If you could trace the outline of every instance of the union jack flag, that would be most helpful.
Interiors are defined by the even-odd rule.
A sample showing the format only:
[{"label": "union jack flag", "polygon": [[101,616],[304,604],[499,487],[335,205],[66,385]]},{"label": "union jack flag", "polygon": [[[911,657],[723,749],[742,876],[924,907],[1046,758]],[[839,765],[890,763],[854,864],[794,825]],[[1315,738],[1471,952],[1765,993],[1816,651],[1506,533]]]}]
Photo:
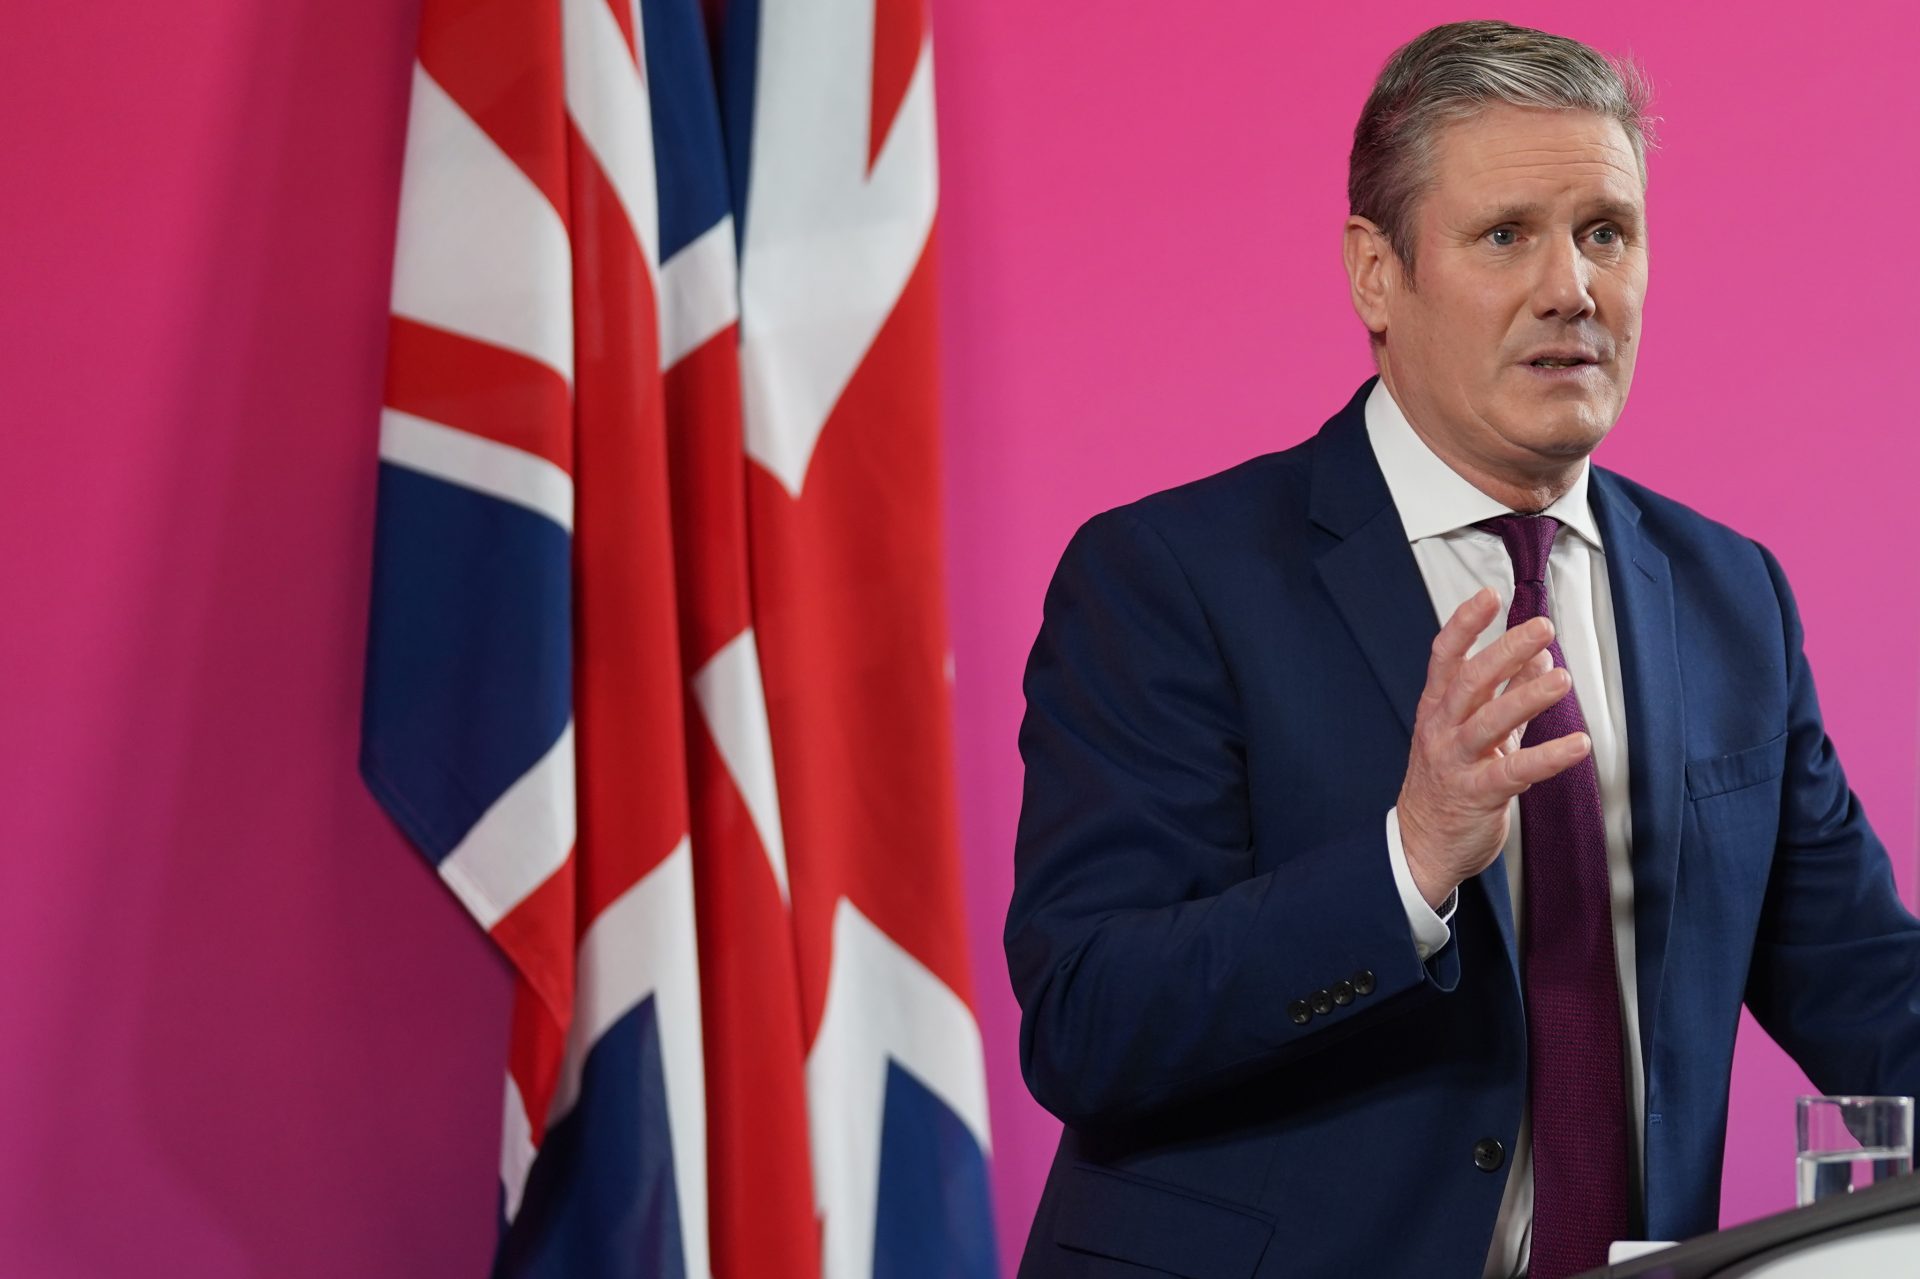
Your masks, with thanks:
[{"label": "union jack flag", "polygon": [[713,59],[699,0],[426,0],[413,82],[394,272],[362,754],[366,783],[512,965],[516,986],[505,1083],[497,1276],[633,1277],[991,1275],[984,1067],[964,956],[950,744],[950,678],[939,552],[932,322],[936,191],[931,46],[923,0],[734,0]]}]

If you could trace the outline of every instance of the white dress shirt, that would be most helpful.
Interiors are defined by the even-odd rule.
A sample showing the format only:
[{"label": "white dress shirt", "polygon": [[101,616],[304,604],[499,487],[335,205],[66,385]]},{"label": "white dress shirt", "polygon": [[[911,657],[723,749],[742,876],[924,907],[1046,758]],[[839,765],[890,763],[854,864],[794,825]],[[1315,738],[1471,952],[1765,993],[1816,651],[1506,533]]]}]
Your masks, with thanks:
[{"label": "white dress shirt", "polygon": [[[1642,1181],[1644,1094],[1636,984],[1627,729],[1607,565],[1596,520],[1588,503],[1589,466],[1584,463],[1573,486],[1544,512],[1562,522],[1548,561],[1549,611],[1592,742],[1605,825],[1618,986],[1621,994],[1630,1125],[1628,1160],[1631,1201],[1638,1202]],[[1501,601],[1497,617],[1472,647],[1476,653],[1504,633],[1514,587],[1512,562],[1500,536],[1472,527],[1475,522],[1510,512],[1508,507],[1477,489],[1427,448],[1381,380],[1364,406],[1368,436],[1440,623],[1482,587],[1493,587]],[[1524,1111],[1484,1273],[1487,1279],[1510,1279],[1524,1273],[1529,1255],[1534,1194],[1529,1116]],[[1408,870],[1396,811],[1390,809],[1385,822],[1389,857],[1421,959],[1448,943],[1451,927],[1421,897]],[[1523,956],[1525,925],[1519,802],[1514,798],[1503,855]]]}]

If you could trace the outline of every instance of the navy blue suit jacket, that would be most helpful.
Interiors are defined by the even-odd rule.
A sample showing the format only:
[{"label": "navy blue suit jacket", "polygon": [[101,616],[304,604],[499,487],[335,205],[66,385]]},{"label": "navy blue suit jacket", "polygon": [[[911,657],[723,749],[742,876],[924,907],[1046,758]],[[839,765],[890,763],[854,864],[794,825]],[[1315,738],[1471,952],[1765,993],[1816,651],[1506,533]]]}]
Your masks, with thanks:
[{"label": "navy blue suit jacket", "polygon": [[[1511,1153],[1527,1090],[1525,1032],[1513,918],[1503,861],[1463,886],[1449,944],[1422,963],[1390,871],[1383,826],[1405,771],[1414,712],[1438,620],[1367,438],[1362,409],[1371,381],[1308,442],[1093,518],[1070,542],[1052,584],[1026,677],[1025,786],[1005,947],[1023,1016],[1020,1053],[1030,1091],[1066,1125],[1024,1256],[1023,1276],[1479,1276],[1512,1159],[1487,1172],[1489,1138]],[[1920,925],[1898,901],[1887,857],[1851,792],[1821,721],[1794,603],[1777,561],[1757,543],[1597,466],[1589,486],[1608,560],[1629,733],[1638,990],[1646,1074],[1644,1237],[1679,1239],[1715,1228],[1732,1053],[1742,1000],[1824,1091],[1920,1094]],[[1288,1005],[1347,981],[1352,1000],[1296,1025]]]}]

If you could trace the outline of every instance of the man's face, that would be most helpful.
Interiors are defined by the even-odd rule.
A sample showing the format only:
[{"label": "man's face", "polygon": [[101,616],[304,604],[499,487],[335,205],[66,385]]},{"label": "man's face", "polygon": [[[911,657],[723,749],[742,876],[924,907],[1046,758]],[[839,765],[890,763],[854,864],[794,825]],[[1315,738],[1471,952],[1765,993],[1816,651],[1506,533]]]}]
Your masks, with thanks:
[{"label": "man's face", "polygon": [[1647,274],[1644,187],[1627,136],[1617,123],[1598,114],[1498,106],[1444,129],[1438,139],[1430,188],[1415,205],[1415,281],[1395,273],[1384,298],[1383,375],[1411,421],[1443,452],[1495,475],[1549,475],[1595,448],[1621,413],[1632,381]]}]

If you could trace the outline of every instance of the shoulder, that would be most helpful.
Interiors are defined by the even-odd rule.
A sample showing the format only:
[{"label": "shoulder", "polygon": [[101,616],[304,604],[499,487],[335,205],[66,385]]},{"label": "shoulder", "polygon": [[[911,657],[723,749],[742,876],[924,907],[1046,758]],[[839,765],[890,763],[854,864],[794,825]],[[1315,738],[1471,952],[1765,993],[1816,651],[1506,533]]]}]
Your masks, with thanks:
[{"label": "shoulder", "polygon": [[1758,543],[1740,531],[1685,504],[1611,470],[1595,467],[1596,476],[1608,498],[1623,497],[1637,511],[1640,534],[1678,566],[1683,564],[1764,572],[1770,557]]},{"label": "shoulder", "polygon": [[1772,630],[1792,623],[1794,608],[1791,591],[1778,560],[1766,547],[1740,530],[1619,474],[1595,468],[1608,500],[1623,497],[1638,513],[1638,536],[1663,556],[1671,575],[1676,606],[1683,619],[1736,618],[1744,628]]},{"label": "shoulder", "polygon": [[1312,437],[1288,449],[1260,455],[1218,472],[1170,487],[1099,513],[1085,522],[1074,537],[1074,549],[1110,549],[1147,544],[1183,562],[1212,560],[1257,546],[1276,548],[1298,539],[1306,517],[1312,451],[1317,441]]},{"label": "shoulder", "polygon": [[1096,515],[1081,526],[1068,550],[1068,557],[1085,548],[1152,540],[1168,555],[1200,570],[1231,571],[1256,563],[1297,564],[1312,541],[1308,534],[1310,506],[1317,510],[1314,487],[1321,480],[1364,490],[1370,471],[1375,485],[1381,484],[1366,438],[1365,405],[1378,380],[1368,377],[1317,430],[1290,447],[1256,456],[1224,470],[1161,490]]}]

